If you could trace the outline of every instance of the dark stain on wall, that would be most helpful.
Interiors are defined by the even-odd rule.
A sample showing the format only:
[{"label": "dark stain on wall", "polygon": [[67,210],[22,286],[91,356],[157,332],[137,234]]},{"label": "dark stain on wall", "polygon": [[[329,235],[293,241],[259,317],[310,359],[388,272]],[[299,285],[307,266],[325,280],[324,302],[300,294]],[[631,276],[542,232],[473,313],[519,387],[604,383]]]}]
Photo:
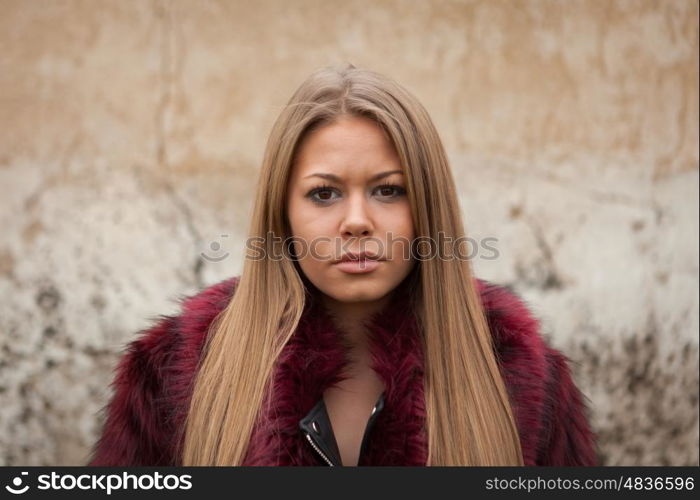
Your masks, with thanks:
[{"label": "dark stain on wall", "polygon": [[[663,339],[653,326],[644,335],[630,336],[622,340],[599,337],[590,337],[566,348],[574,375],[589,400],[588,404],[595,419],[594,429],[598,435],[599,457],[602,465],[698,465],[698,392],[699,377],[698,346],[694,341],[665,335]],[[597,406],[595,401],[607,402],[608,406]]]},{"label": "dark stain on wall", "polygon": [[61,296],[58,290],[52,285],[47,285],[39,290],[36,296],[36,303],[43,312],[48,313],[57,309],[61,301]]}]

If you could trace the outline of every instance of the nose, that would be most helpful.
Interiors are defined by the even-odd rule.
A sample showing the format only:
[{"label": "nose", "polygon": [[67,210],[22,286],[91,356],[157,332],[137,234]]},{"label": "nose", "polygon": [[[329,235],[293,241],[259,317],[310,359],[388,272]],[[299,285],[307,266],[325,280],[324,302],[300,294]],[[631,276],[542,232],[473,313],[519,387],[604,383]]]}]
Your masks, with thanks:
[{"label": "nose", "polygon": [[356,196],[349,198],[347,205],[347,209],[342,220],[340,229],[342,236],[351,237],[368,236],[373,234],[374,228],[370,211],[365,197],[358,193]]}]

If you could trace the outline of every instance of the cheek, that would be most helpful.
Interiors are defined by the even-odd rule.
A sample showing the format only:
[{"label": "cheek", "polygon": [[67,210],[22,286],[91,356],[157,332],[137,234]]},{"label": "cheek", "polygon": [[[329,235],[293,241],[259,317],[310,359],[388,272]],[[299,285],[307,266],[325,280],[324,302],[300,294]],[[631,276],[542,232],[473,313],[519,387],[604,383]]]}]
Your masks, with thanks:
[{"label": "cheek", "polygon": [[391,218],[386,222],[392,225],[388,229],[393,235],[390,251],[397,271],[403,272],[405,268],[410,268],[413,264],[412,245],[415,235],[413,221],[410,208],[407,202],[400,210],[396,210]]},{"label": "cheek", "polygon": [[387,231],[391,231],[394,235],[412,239],[414,236],[414,230],[413,221],[409,204],[406,201],[406,203],[396,207],[388,213],[383,219]]},{"label": "cheek", "polygon": [[297,201],[296,197],[292,197],[292,199],[288,201],[287,208],[287,215],[290,226],[290,228],[294,233],[298,232],[299,227],[303,226],[303,206]]},{"label": "cheek", "polygon": [[291,235],[295,240],[300,239],[307,240],[313,237],[314,226],[307,210],[306,211],[302,204],[296,203],[291,203],[288,217],[290,226]]},{"label": "cheek", "polygon": [[329,250],[330,244],[327,240],[329,235],[323,221],[319,217],[318,211],[301,200],[289,202],[288,216],[291,234],[294,244],[294,251],[303,270],[308,274],[321,269],[325,259],[328,259],[330,254]]},{"label": "cheek", "polygon": [[306,237],[327,234],[328,219],[327,215],[324,211],[320,211],[306,200],[295,199],[289,203],[288,216],[293,235]]}]

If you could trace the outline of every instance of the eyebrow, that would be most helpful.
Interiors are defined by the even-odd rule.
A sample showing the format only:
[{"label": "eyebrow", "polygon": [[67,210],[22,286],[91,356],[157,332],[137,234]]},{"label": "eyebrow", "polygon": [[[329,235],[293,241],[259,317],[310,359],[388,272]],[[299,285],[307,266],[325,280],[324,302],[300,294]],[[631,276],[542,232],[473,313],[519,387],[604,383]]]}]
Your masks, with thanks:
[{"label": "eyebrow", "polygon": [[[342,182],[341,178],[333,174],[325,173],[312,173],[304,178],[314,177],[318,177],[330,180],[338,183]],[[376,174],[370,178],[370,181],[374,181],[388,176],[392,174],[403,174],[402,170],[393,170]]]}]

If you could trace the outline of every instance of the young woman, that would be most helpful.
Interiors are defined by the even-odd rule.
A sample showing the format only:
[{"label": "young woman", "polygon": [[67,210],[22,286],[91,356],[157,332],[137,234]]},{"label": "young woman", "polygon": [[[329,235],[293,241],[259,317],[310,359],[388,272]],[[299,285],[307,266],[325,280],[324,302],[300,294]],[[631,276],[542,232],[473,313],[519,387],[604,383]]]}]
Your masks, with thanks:
[{"label": "young woman", "polygon": [[595,465],[594,435],[589,428],[584,398],[573,382],[565,356],[547,345],[526,305],[510,290],[475,278],[459,244],[465,238],[455,187],[443,146],[427,112],[411,94],[387,77],[351,66],[313,73],[294,94],[273,127],[263,161],[243,272],[184,301],[180,315],[164,318],[133,342],[119,364],[103,431],[89,464],[93,465]]}]

